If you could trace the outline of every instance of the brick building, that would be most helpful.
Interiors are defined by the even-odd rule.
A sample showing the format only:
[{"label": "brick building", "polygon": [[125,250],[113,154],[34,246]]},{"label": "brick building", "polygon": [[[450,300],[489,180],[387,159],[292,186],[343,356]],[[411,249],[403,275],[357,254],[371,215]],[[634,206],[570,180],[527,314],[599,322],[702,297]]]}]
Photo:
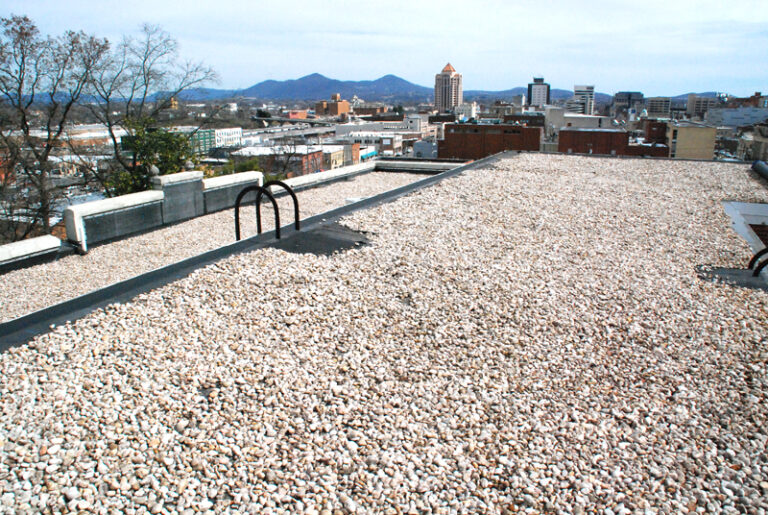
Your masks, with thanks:
[{"label": "brick building", "polygon": [[330,101],[320,101],[315,104],[315,116],[341,116],[350,113],[350,106],[349,102],[345,100],[341,100],[340,94],[337,93],[332,95]]},{"label": "brick building", "polygon": [[372,105],[374,106],[366,105],[354,107],[354,113],[361,116],[369,116],[381,114],[386,112],[386,107],[382,105]]},{"label": "brick building", "polygon": [[618,129],[582,129],[565,127],[559,133],[558,151],[564,153],[594,154],[609,155],[621,155],[629,143],[629,135],[626,131]]},{"label": "brick building", "polygon": [[361,119],[368,121],[400,121],[404,120],[404,114],[392,111],[387,111],[381,113],[370,115],[360,116]]},{"label": "brick building", "polygon": [[307,110],[290,110],[285,113],[285,117],[289,119],[307,119],[308,115]]},{"label": "brick building", "polygon": [[266,156],[264,160],[264,168],[275,173],[283,172],[289,178],[309,174],[323,169],[323,152],[319,148],[315,149],[309,149],[306,150],[302,149],[294,153],[288,152],[281,154]]},{"label": "brick building", "polygon": [[629,140],[629,133],[620,129],[593,129],[563,128],[559,134],[558,152],[567,153],[625,156],[637,156],[668,157],[669,148],[663,144],[656,144],[630,145]]},{"label": "brick building", "polygon": [[344,165],[346,166],[355,164],[359,164],[361,158],[360,153],[360,149],[361,147],[359,143],[353,143],[349,144],[344,144]]},{"label": "brick building", "polygon": [[437,114],[428,116],[428,123],[430,124],[451,123],[456,121],[456,116],[452,113],[445,113],[443,114]]},{"label": "brick building", "polygon": [[234,157],[247,159],[255,157],[259,157],[260,165],[265,173],[276,174],[286,173],[287,178],[309,174],[323,169],[323,148],[319,146],[295,145],[286,145],[271,147],[247,147],[232,153]]},{"label": "brick building", "polygon": [[755,92],[755,94],[749,97],[743,98],[732,97],[728,99],[726,106],[730,108],[739,107],[749,107],[764,108],[768,107],[768,96],[761,95],[761,92]]},{"label": "brick building", "polygon": [[503,121],[506,123],[510,123],[522,125],[530,127],[545,127],[545,117],[543,113],[536,113],[534,114],[509,114],[504,116]]},{"label": "brick building", "polygon": [[646,143],[667,144],[667,123],[654,120],[646,120],[644,127],[645,139]]},{"label": "brick building", "polygon": [[639,157],[668,157],[669,153],[669,149],[667,145],[663,144],[652,143],[650,144],[631,144],[626,147],[623,153],[618,155],[634,156]]},{"label": "brick building", "polygon": [[542,129],[538,127],[522,127],[517,125],[501,124],[446,124],[445,129],[444,139],[438,141],[438,158],[478,159],[507,150],[539,151]]}]

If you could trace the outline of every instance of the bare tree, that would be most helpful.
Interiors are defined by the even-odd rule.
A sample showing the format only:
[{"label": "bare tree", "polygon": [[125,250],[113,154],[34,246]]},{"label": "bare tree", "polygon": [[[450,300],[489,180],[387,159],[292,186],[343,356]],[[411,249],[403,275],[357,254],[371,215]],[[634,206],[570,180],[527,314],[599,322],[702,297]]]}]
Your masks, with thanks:
[{"label": "bare tree", "polygon": [[16,180],[8,161],[3,160],[0,166],[0,244],[12,241],[26,237],[37,225],[40,213],[34,209],[31,213],[27,208],[27,201],[26,192],[21,182]]},{"label": "bare tree", "polygon": [[264,165],[268,175],[279,180],[286,178],[291,173],[296,173],[296,170],[301,168],[300,163],[300,158],[297,154],[297,147],[295,141],[292,140],[287,142],[276,145],[271,148],[272,153],[269,157],[269,159]]},{"label": "bare tree", "polygon": [[62,139],[73,108],[81,99],[95,69],[98,68],[109,48],[107,41],[79,32],[70,31],[57,38],[41,36],[35,24],[25,16],[0,17],[0,149],[6,171],[0,186],[0,208],[6,213],[1,213],[13,227],[6,236],[12,241],[40,232],[49,234],[52,207],[59,190],[51,181],[52,153],[62,145]]},{"label": "bare tree", "polygon": [[146,133],[154,123],[160,111],[169,108],[172,100],[185,90],[216,80],[215,72],[210,68],[199,63],[178,61],[177,42],[160,28],[152,25],[144,25],[139,39],[127,37],[114,49],[105,65],[94,74],[92,84],[93,92],[99,101],[90,104],[91,112],[109,131],[114,157],[112,166],[93,170],[94,175],[109,196],[114,194],[111,178],[116,174],[148,174],[149,163],[140,162],[136,152],[126,152],[121,144],[122,137],[135,138],[138,133]]},{"label": "bare tree", "polygon": [[301,175],[314,172],[322,167],[322,152],[319,157],[315,153],[310,151],[310,145],[305,141],[301,141],[299,145],[295,139],[291,139],[283,143],[272,146],[270,155],[260,163],[266,174],[272,178],[281,180],[294,175]]}]

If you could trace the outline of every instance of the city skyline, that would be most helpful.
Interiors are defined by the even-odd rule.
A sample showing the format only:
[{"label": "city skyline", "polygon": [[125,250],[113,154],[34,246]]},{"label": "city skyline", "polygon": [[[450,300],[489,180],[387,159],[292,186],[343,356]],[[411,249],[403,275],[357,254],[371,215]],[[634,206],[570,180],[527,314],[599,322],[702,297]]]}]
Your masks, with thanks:
[{"label": "city skyline", "polygon": [[571,89],[574,84],[595,84],[595,91],[611,94],[620,91],[641,91],[648,96],[716,91],[745,96],[768,89],[768,54],[768,15],[759,1],[743,0],[731,3],[726,11],[718,1],[645,2],[642,9],[601,0],[590,5],[590,10],[574,10],[571,2],[555,1],[540,5],[487,1],[475,3],[471,12],[457,2],[442,2],[444,9],[435,9],[435,3],[414,5],[397,0],[384,6],[359,6],[343,2],[319,5],[301,0],[290,7],[234,3],[195,6],[194,10],[179,2],[150,3],[142,0],[131,4],[130,10],[85,0],[67,2],[7,0],[1,16],[28,15],[45,34],[58,35],[67,30],[80,30],[117,41],[124,35],[135,35],[143,22],[159,25],[178,41],[182,58],[202,61],[216,69],[221,79],[214,87],[225,89],[246,88],[267,79],[288,80],[315,73],[341,80],[371,80],[390,74],[429,88],[436,72],[449,61],[464,75],[464,90],[498,91],[526,85],[534,76],[543,77],[556,89]]}]

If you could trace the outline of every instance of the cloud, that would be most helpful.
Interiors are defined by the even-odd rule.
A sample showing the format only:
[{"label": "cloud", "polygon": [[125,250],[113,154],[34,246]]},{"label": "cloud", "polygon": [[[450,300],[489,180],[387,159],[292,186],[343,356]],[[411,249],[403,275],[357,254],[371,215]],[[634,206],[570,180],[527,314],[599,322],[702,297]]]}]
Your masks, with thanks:
[{"label": "cloud", "polygon": [[692,89],[728,90],[742,95],[763,87],[768,61],[768,17],[763,0],[732,0],[726,10],[718,0],[647,0],[640,4],[600,0],[577,4],[569,0],[477,0],[469,4],[452,0],[416,2],[401,0],[370,2],[296,0],[284,3],[241,1],[192,4],[175,0],[161,2],[142,0],[119,4],[84,0],[6,0],[0,12],[29,14],[45,32],[58,34],[67,29],[82,29],[117,41],[125,33],[135,32],[142,22],[159,24],[179,41],[182,53],[189,58],[202,60],[219,70],[222,87],[244,87],[268,78],[289,79],[316,72],[340,79],[374,79],[388,72],[430,87],[436,74],[448,60],[464,75],[465,89],[506,89],[527,84],[533,75],[543,75],[554,87],[571,88],[574,83],[594,83],[599,91],[611,92],[623,89],[640,89],[652,94],[671,94]]}]

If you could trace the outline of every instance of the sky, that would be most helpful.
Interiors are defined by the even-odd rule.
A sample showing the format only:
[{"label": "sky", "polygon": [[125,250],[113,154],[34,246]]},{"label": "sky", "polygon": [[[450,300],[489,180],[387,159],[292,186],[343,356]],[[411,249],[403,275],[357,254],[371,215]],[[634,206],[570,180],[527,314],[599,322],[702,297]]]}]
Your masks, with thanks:
[{"label": "sky", "polygon": [[143,23],[159,25],[178,41],[181,57],[205,63],[216,70],[220,81],[212,86],[227,89],[245,88],[267,79],[286,80],[317,73],[339,80],[373,80],[389,73],[426,87],[434,86],[434,76],[449,61],[463,77],[464,90],[503,90],[526,85],[534,76],[543,77],[554,88],[572,90],[575,84],[594,84],[597,92],[640,91],[647,96],[671,96],[691,92],[719,91],[747,97],[758,90],[768,95],[768,0],[632,0],[592,0],[585,2],[560,0],[388,1],[384,2],[335,0],[309,1],[221,0],[217,1],[137,0],[2,0],[0,16],[28,15],[44,34],[58,35],[67,30],[80,30],[117,42],[127,35],[137,34]]}]

